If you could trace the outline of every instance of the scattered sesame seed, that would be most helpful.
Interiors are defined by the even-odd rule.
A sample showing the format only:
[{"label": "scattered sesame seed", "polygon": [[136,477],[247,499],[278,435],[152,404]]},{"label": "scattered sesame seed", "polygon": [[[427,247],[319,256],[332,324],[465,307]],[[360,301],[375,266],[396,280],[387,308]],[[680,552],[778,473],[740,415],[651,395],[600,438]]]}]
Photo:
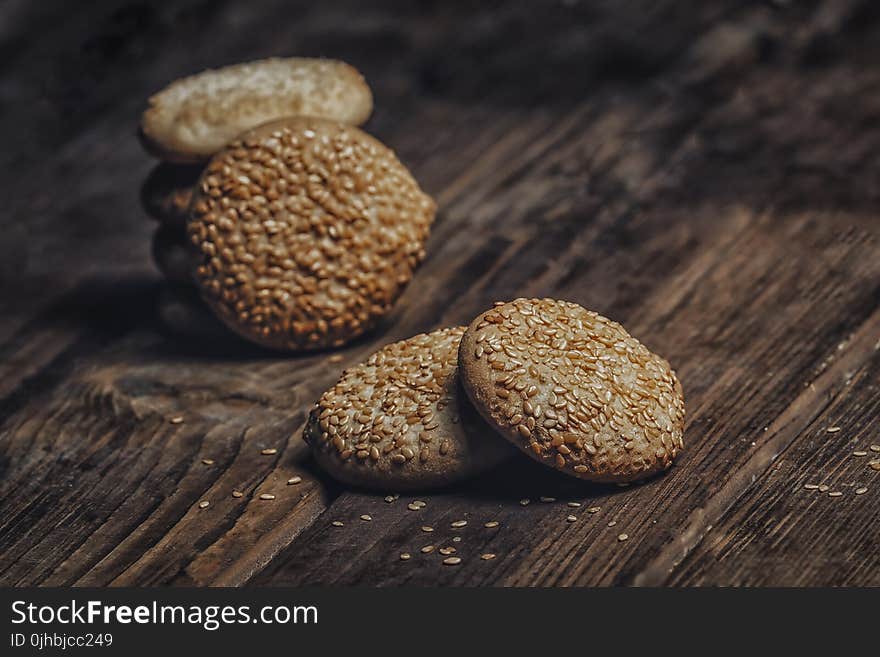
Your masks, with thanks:
[{"label": "scattered sesame seed", "polygon": [[184,418],[181,416],[177,416],[170,419],[170,423],[173,424],[180,424],[184,422]]},{"label": "scattered sesame seed", "polygon": [[876,471],[880,471],[880,460],[873,460],[869,462],[869,467]]},{"label": "scattered sesame seed", "polygon": [[450,526],[453,528],[460,528],[465,526],[468,524],[466,520],[459,520],[451,523]]},{"label": "scattered sesame seed", "polygon": [[840,431],[841,431],[841,427],[837,426],[830,426],[832,427],[828,427],[827,432],[830,433],[836,433]]},{"label": "scattered sesame seed", "polygon": [[243,492],[242,492],[238,490],[233,490],[232,493],[232,497],[236,498],[240,498],[243,497]]},{"label": "scattered sesame seed", "polygon": [[613,521],[608,522],[607,526],[609,527],[613,527],[617,524],[616,520],[611,520]]},{"label": "scattered sesame seed", "polygon": [[868,452],[863,450],[858,450],[853,452],[853,456],[858,457],[862,457],[867,456]]},{"label": "scattered sesame seed", "polygon": [[810,483],[807,483],[803,485],[803,489],[804,488],[808,490],[817,490],[819,487],[819,485]]},{"label": "scattered sesame seed", "polygon": [[210,502],[208,501],[201,501],[198,505],[199,508],[202,509],[207,508],[210,504]]},{"label": "scattered sesame seed", "polygon": [[272,455],[277,454],[278,449],[274,448],[267,448],[261,450],[261,454],[264,455]]},{"label": "scattered sesame seed", "polygon": [[418,507],[419,508],[423,508],[427,506],[426,502],[425,502],[421,500],[415,500],[412,504]]},{"label": "scattered sesame seed", "polygon": [[363,514],[359,516],[362,521],[368,521],[366,522],[372,521],[372,517],[368,514]]},{"label": "scattered sesame seed", "polygon": [[824,493],[829,491],[830,490],[830,486],[823,484],[818,486],[818,491]]},{"label": "scattered sesame seed", "polygon": [[455,553],[457,548],[453,547],[449,546],[449,547],[440,548],[438,551],[442,554],[445,555],[450,555]]},{"label": "scattered sesame seed", "polygon": [[392,503],[395,501],[395,497],[391,495],[389,495],[385,497],[384,500],[386,503]]},{"label": "scattered sesame seed", "polygon": [[577,502],[571,501],[567,503],[567,506],[573,508],[578,508],[582,506],[583,505],[579,502]]},{"label": "scattered sesame seed", "polygon": [[577,521],[577,517],[573,515],[569,515],[566,517],[566,521],[570,523],[576,522]]},{"label": "scattered sesame seed", "polygon": [[493,528],[498,527],[500,523],[497,521],[489,521],[484,524],[485,529],[486,528]]},{"label": "scattered sesame seed", "polygon": [[276,499],[276,497],[274,494],[270,494],[264,493],[265,494],[260,494],[259,499],[262,500],[268,501]]},{"label": "scattered sesame seed", "polygon": [[422,526],[421,529],[421,531],[428,533],[433,532],[434,530],[434,528],[430,526]]},{"label": "scattered sesame seed", "polygon": [[205,458],[206,459],[202,459],[202,463],[205,465],[214,465],[215,461],[213,459]]},{"label": "scattered sesame seed", "polygon": [[621,542],[628,540],[629,537],[627,533],[622,533],[618,535],[617,540]]},{"label": "scattered sesame seed", "polygon": [[427,545],[423,547],[422,547],[420,551],[425,554],[430,553],[434,551],[435,547],[434,545]]},{"label": "scattered sesame seed", "polygon": [[594,507],[588,507],[586,511],[591,514],[593,514],[597,513],[601,511],[601,507],[597,506],[592,506]]},{"label": "scattered sesame seed", "polygon": [[411,558],[411,554],[407,552],[404,552],[399,555],[400,560],[405,561],[409,560]]},{"label": "scattered sesame seed", "polygon": [[538,499],[543,503],[552,503],[556,501],[556,497],[542,496]]},{"label": "scattered sesame seed", "polygon": [[460,536],[456,536],[451,539],[451,540],[456,543],[461,542],[462,538]]},{"label": "scattered sesame seed", "polygon": [[423,508],[413,503],[409,503],[407,506],[408,509],[414,511],[421,510],[419,509]]},{"label": "scattered sesame seed", "polygon": [[872,444],[869,448],[871,451],[876,452],[880,452],[880,445],[876,444]]},{"label": "scattered sesame seed", "polygon": [[855,493],[856,495],[860,495],[864,494],[868,491],[868,487],[861,487],[857,489],[856,488]]},{"label": "scattered sesame seed", "polygon": [[331,523],[333,527],[341,527],[345,524],[342,521],[336,520]]},{"label": "scattered sesame seed", "polygon": [[524,498],[520,500],[519,503],[521,506],[527,506],[529,503],[530,505],[530,499],[526,498]]},{"label": "scattered sesame seed", "polygon": [[492,553],[483,553],[480,558],[483,560],[491,560],[496,558],[496,554]]},{"label": "scattered sesame seed", "polygon": [[287,484],[290,485],[294,485],[298,484],[302,482],[302,477],[298,476],[295,476],[288,479]]},{"label": "scattered sesame seed", "polygon": [[834,492],[829,492],[828,495],[830,497],[839,497],[843,495],[843,493],[839,491],[832,491]]},{"label": "scattered sesame seed", "polygon": [[337,363],[342,361],[344,357],[340,354],[334,354],[328,358],[328,362],[333,363]]},{"label": "scattered sesame seed", "polygon": [[461,563],[461,557],[451,556],[444,559],[442,563],[445,565],[457,565]]}]

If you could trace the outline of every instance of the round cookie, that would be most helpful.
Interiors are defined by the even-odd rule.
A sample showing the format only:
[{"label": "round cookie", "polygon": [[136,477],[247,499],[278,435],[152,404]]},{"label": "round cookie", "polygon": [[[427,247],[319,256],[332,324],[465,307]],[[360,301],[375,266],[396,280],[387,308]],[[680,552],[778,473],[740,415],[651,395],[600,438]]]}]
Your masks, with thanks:
[{"label": "round cookie", "polygon": [[682,388],[669,364],[627,333],[621,325],[576,304],[556,299],[520,299],[494,307],[478,316],[467,329],[458,352],[462,384],[475,407],[495,429],[536,460],[571,475],[596,482],[627,482],[641,479],[668,468],[683,445],[684,402]]},{"label": "round cookie", "polygon": [[175,81],[149,99],[141,120],[139,135],[146,151],[166,161],[180,163],[203,162],[241,133],[264,123],[290,116],[314,116],[356,125],[366,121],[372,110],[372,93],[360,73],[345,62],[325,59],[301,58],[272,58],[210,70]]},{"label": "round cookie", "polygon": [[338,382],[322,395],[311,412],[303,434],[319,465],[334,478],[351,485],[388,490],[418,490],[446,485],[497,464],[512,452],[508,445],[489,428],[472,408],[458,383],[457,366],[458,346],[465,327],[438,330],[389,345],[372,354],[365,362],[346,370]]},{"label": "round cookie", "polygon": [[141,189],[141,202],[149,215],[165,224],[183,229],[189,214],[189,208],[194,188],[200,177],[204,167],[200,165],[191,166],[162,163],[156,166],[149,174]]},{"label": "round cookie", "polygon": [[168,280],[174,283],[192,286],[193,282],[192,273],[194,265],[194,259],[187,245],[185,232],[175,227],[163,225],[158,228],[154,234],[152,244],[152,255],[157,267]]},{"label": "round cookie", "polygon": [[436,207],[389,148],[355,127],[319,119],[292,118],[259,127],[241,136],[211,159],[196,189],[187,230],[199,262],[195,276],[206,302],[229,327],[246,338],[269,348],[303,350],[339,346],[364,333],[389,311],[424,257],[424,247]]}]

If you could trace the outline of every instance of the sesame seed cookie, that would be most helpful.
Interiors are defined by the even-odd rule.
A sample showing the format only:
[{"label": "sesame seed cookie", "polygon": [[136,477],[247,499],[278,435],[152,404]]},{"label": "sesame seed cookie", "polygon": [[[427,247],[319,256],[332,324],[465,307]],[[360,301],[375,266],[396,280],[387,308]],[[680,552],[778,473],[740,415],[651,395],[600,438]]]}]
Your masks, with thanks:
[{"label": "sesame seed cookie", "polygon": [[187,247],[185,231],[175,226],[161,225],[154,234],[152,244],[152,256],[157,267],[169,281],[187,285],[193,285],[192,271],[195,263],[191,252]]},{"label": "sesame seed cookie", "polygon": [[475,407],[495,429],[536,460],[571,475],[596,482],[626,482],[641,479],[668,468],[683,445],[684,402],[682,388],[669,364],[627,333],[621,325],[576,304],[556,299],[520,299],[494,307],[478,316],[466,330],[459,352],[459,367],[463,386]]},{"label": "sesame seed cookie", "polygon": [[210,70],[175,81],[149,99],[141,120],[140,137],[148,152],[169,162],[188,163],[205,161],[239,134],[264,123],[290,116],[314,116],[356,125],[364,123],[372,111],[372,93],[360,73],[345,62],[323,59],[301,58],[273,58]]},{"label": "sesame seed cookie", "polygon": [[183,229],[187,221],[193,190],[201,175],[204,167],[200,165],[195,166],[177,165],[162,163],[155,167],[148,176],[141,189],[141,202],[149,215],[164,224]]},{"label": "sesame seed cookie", "polygon": [[355,127],[319,119],[293,118],[268,124],[244,134],[211,159],[195,193],[187,229],[191,244],[200,261],[194,277],[207,303],[228,326],[246,338],[273,349],[302,350],[339,346],[364,333],[390,310],[420,264],[436,207],[389,148]]},{"label": "sesame seed cookie", "polygon": [[458,384],[457,357],[459,343],[465,327],[438,330],[389,345],[372,354],[365,362],[346,370],[338,382],[321,396],[311,413],[303,434],[319,465],[336,479],[352,485],[390,490],[409,490],[431,488],[448,484],[497,464],[513,451],[474,411]]}]

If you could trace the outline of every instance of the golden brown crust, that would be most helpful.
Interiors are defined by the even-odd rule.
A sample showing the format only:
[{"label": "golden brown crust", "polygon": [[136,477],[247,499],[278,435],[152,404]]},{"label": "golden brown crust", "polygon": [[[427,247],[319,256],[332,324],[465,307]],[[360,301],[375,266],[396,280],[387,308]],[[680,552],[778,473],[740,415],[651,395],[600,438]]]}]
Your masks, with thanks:
[{"label": "golden brown crust", "polygon": [[355,127],[316,119],[296,118],[268,124],[241,136],[211,160],[198,186],[187,231],[199,262],[195,278],[207,302],[228,326],[246,338],[270,348],[300,350],[340,346],[366,331],[390,310],[424,256],[424,246],[436,207],[389,148]]},{"label": "golden brown crust", "polygon": [[202,165],[191,166],[162,163],[153,168],[141,188],[141,201],[144,208],[151,217],[165,224],[184,230],[194,189],[204,169]]},{"label": "golden brown crust", "polygon": [[355,125],[365,123],[372,110],[372,93],[360,73],[348,64],[336,60],[301,58],[272,58],[209,70],[176,81],[150,98],[141,120],[139,135],[146,151],[165,160],[180,163],[203,162],[239,134],[264,123],[290,116],[314,116]]},{"label": "golden brown crust", "polygon": [[680,383],[666,361],[651,352],[616,323],[573,303],[548,299],[521,299],[498,305],[476,317],[463,337],[459,352],[459,365],[463,387],[477,410],[498,431],[535,460],[577,477],[598,482],[626,482],[644,478],[669,467],[683,444],[684,403]]},{"label": "golden brown crust", "polygon": [[458,346],[465,327],[455,327],[423,334],[386,346],[370,356],[367,361],[345,371],[339,381],[321,396],[311,413],[303,435],[320,466],[335,478],[351,485],[388,490],[418,490],[447,485],[498,463],[511,453],[509,446],[487,426],[471,406],[458,383],[457,368]]}]

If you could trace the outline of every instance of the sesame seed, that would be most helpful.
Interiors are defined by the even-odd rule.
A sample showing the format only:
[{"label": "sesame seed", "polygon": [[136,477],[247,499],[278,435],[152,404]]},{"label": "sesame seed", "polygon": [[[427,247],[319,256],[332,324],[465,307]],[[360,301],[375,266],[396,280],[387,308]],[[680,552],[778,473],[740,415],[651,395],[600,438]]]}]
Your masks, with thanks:
[{"label": "sesame seed", "polygon": [[489,521],[484,524],[485,529],[486,528],[493,528],[498,527],[500,523],[497,521]]},{"label": "sesame seed", "polygon": [[576,522],[577,521],[577,517],[573,515],[569,515],[566,517],[566,521],[570,523]]},{"label": "sesame seed", "polygon": [[363,514],[359,516],[362,521],[368,521],[366,522],[372,521],[372,517],[368,514]]},{"label": "sesame seed", "polygon": [[860,495],[864,494],[868,491],[868,487],[862,487],[858,488],[854,491],[856,495]]},{"label": "sesame seed", "polygon": [[617,524],[616,520],[613,520],[607,523],[608,528],[609,527],[613,527]]},{"label": "sesame seed", "polygon": [[425,501],[420,500],[416,500],[412,503],[420,508],[424,508],[427,505]]},{"label": "sesame seed", "polygon": [[829,492],[828,495],[830,497],[839,497],[843,495],[843,493],[839,491],[832,491],[834,492]]},{"label": "sesame seed", "polygon": [[328,362],[333,363],[337,363],[342,361],[344,357],[340,354],[334,354],[328,358]]},{"label": "sesame seed", "polygon": [[552,503],[556,501],[555,497],[542,496],[538,499],[543,503]]},{"label": "sesame seed", "polygon": [[277,454],[278,449],[274,448],[266,448],[261,450],[261,454],[264,455],[272,455]]},{"label": "sesame seed", "polygon": [[571,502],[567,502],[567,506],[573,508],[578,508],[582,506],[582,503],[573,501],[569,501]]},{"label": "sesame seed", "polygon": [[169,420],[171,424],[180,424],[184,422],[184,418],[181,416],[177,416],[173,417]]},{"label": "sesame seed", "polygon": [[403,561],[407,561],[407,560],[411,559],[411,554],[407,552],[404,552],[399,555],[399,559]]},{"label": "sesame seed", "polygon": [[445,565],[457,565],[461,563],[461,558],[456,556],[451,556],[444,559],[442,563]]},{"label": "sesame seed", "polygon": [[431,545],[427,545],[423,547],[422,547],[420,551],[425,554],[433,552],[435,548],[435,546]]},{"label": "sesame seed", "polygon": [[459,536],[454,536],[451,540],[456,543],[461,542],[462,538]]},{"label": "sesame seed", "polygon": [[334,521],[330,524],[335,527],[341,527],[345,524],[341,521],[337,520]]},{"label": "sesame seed", "polygon": [[832,426],[827,428],[827,432],[830,433],[836,433],[840,431],[841,431],[841,427],[837,426]]},{"label": "sesame seed", "polygon": [[210,502],[206,500],[207,501],[201,501],[198,505],[198,506],[200,509],[204,509],[208,507],[210,504]]},{"label": "sesame seed", "polygon": [[830,486],[823,484],[819,485],[817,490],[820,492],[824,493],[829,491],[830,490]]},{"label": "sesame seed", "polygon": [[422,526],[421,529],[422,532],[426,532],[429,533],[434,531],[434,528],[430,526]]},{"label": "sesame seed", "polygon": [[453,528],[460,528],[465,526],[468,524],[466,520],[459,520],[451,523],[450,526]]},{"label": "sesame seed", "polygon": [[876,444],[872,444],[869,448],[871,451],[876,452],[880,452],[880,445]]},{"label": "sesame seed", "polygon": [[232,497],[236,498],[240,498],[243,497],[243,492],[242,492],[238,490],[233,490],[232,493]]},{"label": "sesame seed", "polygon": [[485,553],[480,556],[481,560],[491,560],[496,558],[496,554],[492,553]]},{"label": "sesame seed", "polygon": [[859,450],[855,450],[852,455],[856,457],[864,457],[868,455],[868,451]]},{"label": "sesame seed", "polygon": [[880,460],[873,460],[869,462],[869,467],[876,471],[880,471]]},{"label": "sesame seed", "polygon": [[524,498],[520,500],[519,503],[521,506],[526,506],[530,504],[530,499],[526,498]]},{"label": "sesame seed", "polygon": [[395,501],[395,497],[391,495],[389,495],[385,497],[384,500],[386,503],[392,503]]},{"label": "sesame seed", "polygon": [[591,514],[593,514],[597,513],[601,511],[601,507],[597,506],[592,506],[594,507],[588,507],[586,511]]},{"label": "sesame seed", "polygon": [[269,494],[265,493],[259,495],[259,499],[267,501],[276,499],[276,496],[273,494]]},{"label": "sesame seed", "polygon": [[623,542],[627,540],[628,540],[629,536],[625,533],[622,533],[618,535],[617,539],[619,542]]},{"label": "sesame seed", "polygon": [[803,489],[804,488],[808,490],[817,490],[819,487],[819,485],[810,483],[807,483],[803,485]]},{"label": "sesame seed", "polygon": [[213,459],[205,458],[207,459],[202,459],[202,463],[205,465],[214,465],[215,461]]},{"label": "sesame seed", "polygon": [[438,550],[441,554],[446,555],[450,555],[455,553],[456,552],[456,548],[449,546],[450,547],[445,547],[441,548]]},{"label": "sesame seed", "polygon": [[287,484],[290,485],[294,485],[298,484],[302,482],[302,477],[298,476],[295,476],[288,479]]}]

